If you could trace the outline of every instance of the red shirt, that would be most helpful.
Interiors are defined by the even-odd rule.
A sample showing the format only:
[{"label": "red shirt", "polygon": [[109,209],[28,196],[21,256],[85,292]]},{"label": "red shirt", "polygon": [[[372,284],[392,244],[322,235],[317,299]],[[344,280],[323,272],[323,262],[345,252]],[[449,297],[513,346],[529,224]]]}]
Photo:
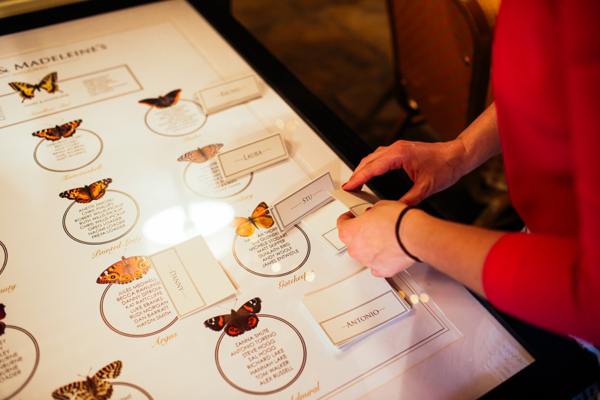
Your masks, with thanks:
[{"label": "red shirt", "polygon": [[483,272],[484,289],[490,301],[499,308],[532,323],[560,333],[574,335],[600,345],[600,0],[502,0],[497,22],[492,59],[492,79],[510,197],[514,206],[532,233],[528,234],[508,234],[494,245],[486,260]]}]

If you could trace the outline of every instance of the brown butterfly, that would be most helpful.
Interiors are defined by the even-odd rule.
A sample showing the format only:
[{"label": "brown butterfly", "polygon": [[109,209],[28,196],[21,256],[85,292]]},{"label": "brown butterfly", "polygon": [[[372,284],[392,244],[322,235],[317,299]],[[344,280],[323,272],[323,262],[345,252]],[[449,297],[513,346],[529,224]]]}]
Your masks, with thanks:
[{"label": "brown butterfly", "polygon": [[149,258],[145,256],[134,256],[128,258],[122,257],[121,260],[113,264],[102,272],[102,273],[97,279],[96,283],[101,284],[125,284],[133,282],[135,280],[142,278],[143,274],[144,276],[152,266],[152,264]]},{"label": "brown butterfly", "polygon": [[197,150],[194,150],[187,153],[178,158],[178,161],[190,162],[199,163],[203,163],[213,158],[224,145],[221,143],[215,143],[217,144],[212,144],[202,147],[198,147]]},{"label": "brown butterfly", "polygon": [[158,98],[151,98],[140,100],[139,103],[148,105],[153,107],[162,108],[166,108],[175,105],[178,101],[181,93],[181,89],[176,89],[163,96],[159,96]]},{"label": "brown butterfly", "polygon": [[1,319],[2,320],[6,317],[5,306],[3,303],[0,303],[0,336],[4,334],[6,326],[4,322],[1,322]]},{"label": "brown butterfly", "polygon": [[86,185],[83,187],[76,188],[65,191],[58,195],[62,198],[66,198],[72,200],[74,200],[78,203],[88,203],[94,200],[98,200],[104,196],[106,187],[112,182],[112,178],[108,178],[100,181],[95,182],[90,185]]},{"label": "brown butterfly", "polygon": [[269,212],[267,204],[265,202],[261,202],[253,211],[250,217],[246,218],[240,217],[235,217],[230,225],[236,228],[236,232],[238,235],[248,237],[253,235],[256,227],[267,229],[273,225],[274,221]]},{"label": "brown butterfly", "polygon": [[113,390],[112,384],[104,379],[115,379],[120,375],[122,368],[122,361],[114,361],[101,369],[92,376],[87,376],[85,381],[77,381],[64,386],[56,390],[52,394],[52,398],[59,400],[71,400],[74,395],[76,400],[107,400],[112,396]]},{"label": "brown butterfly", "polygon": [[57,79],[57,72],[52,72],[44,77],[39,84],[32,84],[21,82],[10,82],[9,85],[13,90],[17,91],[22,98],[23,98],[22,102],[28,99],[34,99],[34,93],[36,90],[40,91],[43,89],[50,93],[60,92],[56,83]]},{"label": "brown butterfly", "polygon": [[32,133],[33,136],[44,138],[51,141],[55,141],[60,139],[64,137],[65,138],[72,136],[76,132],[76,128],[82,123],[81,119],[72,121],[62,125],[57,125],[53,128],[49,128]]},{"label": "brown butterfly", "polygon": [[258,317],[256,313],[260,312],[261,306],[261,299],[257,297],[248,301],[236,311],[232,309],[230,314],[220,315],[209,319],[204,322],[205,327],[215,331],[220,331],[225,327],[225,331],[228,335],[233,337],[238,336],[249,330],[254,329],[257,325],[259,321]]}]

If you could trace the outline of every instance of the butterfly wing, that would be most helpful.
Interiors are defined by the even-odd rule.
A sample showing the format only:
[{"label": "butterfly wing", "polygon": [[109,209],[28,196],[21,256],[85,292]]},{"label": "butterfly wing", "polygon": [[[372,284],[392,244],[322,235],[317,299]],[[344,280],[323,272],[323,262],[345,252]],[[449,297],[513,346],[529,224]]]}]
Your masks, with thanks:
[{"label": "butterfly wing", "polygon": [[99,199],[104,196],[105,192],[105,190],[112,181],[111,177],[106,179],[103,179],[103,180],[92,183],[89,187],[90,196],[92,200],[96,200]]},{"label": "butterfly wing", "polygon": [[206,320],[204,323],[204,326],[214,331],[220,331],[227,325],[231,322],[231,315],[219,315]]},{"label": "butterfly wing", "polygon": [[33,136],[44,138],[48,140],[54,141],[58,140],[62,137],[59,129],[55,128],[50,128],[42,130],[32,133]]},{"label": "butterfly wing", "polygon": [[186,153],[178,158],[178,161],[189,162],[201,163],[206,161],[207,160],[200,148]]},{"label": "butterfly wing", "polygon": [[96,283],[101,284],[126,284],[138,279],[142,278],[142,276],[148,272],[152,265],[149,258],[144,256],[135,256],[127,258],[122,257],[122,260],[115,263],[103,271],[101,275],[97,279]]},{"label": "butterfly wing", "polygon": [[257,297],[248,301],[238,309],[238,311],[234,313],[233,321],[227,326],[226,331],[228,335],[233,337],[238,336],[247,331],[253,329],[257,326],[259,319],[257,315],[261,308],[261,299]]},{"label": "butterfly wing", "polygon": [[61,136],[66,138],[71,136],[76,132],[76,128],[82,123],[81,119],[73,121],[62,125],[59,128]]},{"label": "butterfly wing", "polygon": [[249,237],[253,235],[255,231],[255,225],[247,218],[235,217],[232,223],[233,226],[236,227],[236,233],[240,236]]},{"label": "butterfly wing", "polygon": [[43,89],[47,91],[49,93],[54,93],[57,91],[59,91],[56,83],[57,79],[57,74],[56,72],[52,72],[44,77],[40,82],[38,86]]},{"label": "butterfly wing", "polygon": [[89,393],[87,386],[87,381],[77,381],[79,382],[74,382],[64,386],[56,390],[52,394],[52,398],[59,400],[68,400],[72,399],[74,395],[77,395],[77,398],[81,398],[86,392]]},{"label": "butterfly wing", "polygon": [[223,146],[223,144],[221,143],[215,143],[217,144],[212,144],[202,147],[201,150],[207,160],[209,160],[213,158]]},{"label": "butterfly wing", "polygon": [[120,374],[122,370],[123,365],[122,361],[118,360],[109,364],[97,371],[94,377],[101,379],[113,379],[117,378]]},{"label": "butterfly wing", "polygon": [[265,202],[261,202],[255,209],[250,217],[256,226],[261,228],[268,229],[273,225],[274,221],[272,217],[269,212],[267,204]]},{"label": "butterfly wing", "polygon": [[6,317],[5,306],[3,303],[0,303],[0,320],[4,319]]},{"label": "butterfly wing", "polygon": [[66,198],[71,200],[75,200],[78,203],[88,203],[92,201],[89,191],[89,187],[85,187],[75,188],[63,192],[58,195],[62,198]]},{"label": "butterfly wing", "polygon": [[37,86],[22,82],[12,82],[8,84],[12,89],[18,92],[19,94],[23,99],[23,101],[29,99],[33,99],[34,97],[34,92]]},{"label": "butterfly wing", "polygon": [[107,381],[103,380],[99,378],[95,375],[88,381],[93,387],[93,389],[85,392],[85,398],[82,393],[78,396],[77,400],[79,400],[79,396],[81,396],[81,400],[107,400],[111,398],[114,389],[111,383]]},{"label": "butterfly wing", "polygon": [[164,96],[159,96],[158,101],[156,105],[157,108],[166,108],[175,105],[178,101],[181,93],[181,89],[177,89],[170,92]]},{"label": "butterfly wing", "polygon": [[158,103],[159,99],[157,98],[147,98],[149,99],[144,99],[139,101],[140,104],[144,104],[148,105],[152,107],[156,105]]}]

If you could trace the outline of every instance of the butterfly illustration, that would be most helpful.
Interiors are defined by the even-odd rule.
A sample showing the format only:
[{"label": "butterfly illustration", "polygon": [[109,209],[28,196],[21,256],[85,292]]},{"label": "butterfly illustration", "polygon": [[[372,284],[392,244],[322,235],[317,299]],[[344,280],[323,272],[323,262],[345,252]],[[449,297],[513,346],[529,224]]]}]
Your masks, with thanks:
[{"label": "butterfly illustration", "polygon": [[20,82],[10,82],[9,84],[12,89],[18,92],[21,97],[23,98],[22,102],[28,99],[34,99],[34,93],[36,90],[40,91],[43,89],[52,94],[58,91],[60,92],[56,83],[57,79],[57,72],[52,72],[44,77],[38,84],[33,85],[28,83]]},{"label": "butterfly illustration", "polygon": [[259,297],[255,297],[247,302],[236,311],[232,309],[230,314],[220,315],[209,319],[204,322],[205,327],[215,331],[221,331],[224,327],[227,335],[234,337],[242,334],[247,331],[255,328],[259,321],[256,313],[260,312],[261,308],[261,300]]},{"label": "butterfly illustration", "polygon": [[127,258],[123,256],[121,260],[113,264],[102,272],[102,274],[97,278],[96,283],[101,284],[126,284],[141,278],[153,266],[149,258],[145,256],[135,256]]},{"label": "butterfly illustration", "polygon": [[181,93],[181,89],[177,89],[170,92],[163,96],[159,96],[158,98],[151,98],[140,100],[139,103],[148,105],[153,107],[162,108],[166,108],[175,105],[178,101]]},{"label": "butterfly illustration", "polygon": [[88,203],[94,200],[98,200],[104,196],[106,187],[112,182],[112,178],[107,178],[82,187],[71,189],[63,192],[58,195],[62,198],[66,198],[72,200],[74,200],[78,203]]},{"label": "butterfly illustration", "polygon": [[64,137],[65,138],[72,136],[76,132],[76,128],[82,123],[81,119],[72,121],[62,125],[57,125],[53,128],[49,128],[32,133],[33,136],[44,138],[47,140],[54,141],[58,140]]},{"label": "butterfly illustration", "polygon": [[59,400],[71,400],[74,395],[76,400],[103,400],[110,399],[113,392],[113,388],[112,384],[104,379],[115,379],[120,375],[122,368],[122,361],[114,361],[101,369],[92,376],[87,376],[85,381],[74,382],[64,386],[56,390],[52,393],[52,398]]},{"label": "butterfly illustration", "polygon": [[246,218],[240,217],[235,217],[230,225],[236,228],[236,232],[238,235],[248,237],[253,235],[256,227],[267,229],[273,225],[274,221],[269,212],[267,204],[265,202],[261,202],[253,211],[250,217]]},{"label": "butterfly illustration", "polygon": [[203,147],[199,147],[195,150],[186,153],[177,159],[179,161],[199,163],[203,163],[213,158],[224,145],[221,143],[217,143],[215,144],[211,144]]},{"label": "butterfly illustration", "polygon": [[3,321],[2,323],[1,320],[2,320],[6,317],[5,306],[3,303],[0,303],[0,332],[0,336],[3,335],[5,331],[6,325]]}]

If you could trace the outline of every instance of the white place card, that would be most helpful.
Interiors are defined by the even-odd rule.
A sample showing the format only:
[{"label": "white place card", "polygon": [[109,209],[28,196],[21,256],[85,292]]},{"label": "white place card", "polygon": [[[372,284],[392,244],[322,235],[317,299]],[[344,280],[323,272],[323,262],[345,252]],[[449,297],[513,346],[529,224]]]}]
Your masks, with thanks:
[{"label": "white place card", "polygon": [[190,315],[234,294],[236,290],[232,283],[218,262],[201,236],[197,236],[187,241],[157,253],[150,256],[151,261],[169,296],[180,318]]},{"label": "white place card", "polygon": [[236,148],[218,153],[216,157],[223,177],[227,180],[237,178],[279,162],[288,158],[288,153],[282,136],[278,133],[245,144]]},{"label": "white place card", "polygon": [[307,294],[303,299],[303,303],[332,345],[339,347],[343,346],[362,337],[408,313],[412,308],[396,293],[385,279],[374,277],[367,268],[335,284],[315,292]]},{"label": "white place card", "polygon": [[261,97],[261,92],[258,81],[255,76],[249,76],[198,91],[198,96],[203,107],[207,115],[212,114],[245,102]]},{"label": "white place card", "polygon": [[358,216],[365,212],[367,208],[372,207],[375,203],[379,201],[378,197],[368,192],[362,191],[346,191],[342,189],[334,190],[329,192],[333,197],[341,202],[356,216]]},{"label": "white place card", "polygon": [[334,200],[328,192],[334,188],[334,184],[329,172],[327,172],[281,200],[276,202],[271,208],[271,213],[280,231],[284,231],[292,227],[303,218],[322,207],[326,204]]},{"label": "white place card", "polygon": [[312,232],[321,239],[321,240],[330,250],[336,254],[345,250],[348,247],[339,239],[337,225],[337,218],[348,210],[344,204],[336,200],[335,200],[303,219],[303,223],[307,225]]}]

